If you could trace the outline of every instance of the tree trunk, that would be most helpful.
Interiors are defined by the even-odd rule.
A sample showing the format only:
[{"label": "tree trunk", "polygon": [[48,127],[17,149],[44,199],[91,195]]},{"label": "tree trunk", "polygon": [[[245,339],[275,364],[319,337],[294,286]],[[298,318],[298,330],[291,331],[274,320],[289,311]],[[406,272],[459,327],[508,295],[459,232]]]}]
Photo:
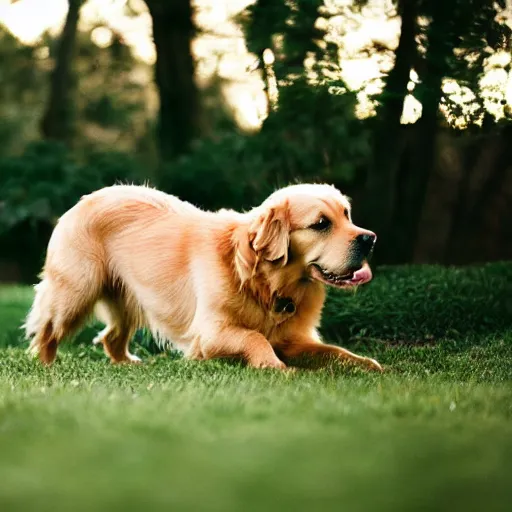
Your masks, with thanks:
[{"label": "tree trunk", "polygon": [[399,43],[395,53],[395,64],[388,76],[385,89],[382,94],[382,101],[377,113],[378,124],[375,134],[375,146],[372,163],[367,180],[367,205],[365,215],[365,225],[377,232],[380,240],[376,257],[382,262],[394,262],[396,251],[395,233],[393,227],[397,198],[397,177],[406,143],[406,127],[400,124],[411,71],[417,56],[417,50],[415,38],[417,30],[417,6],[415,0],[399,0],[398,8],[402,21]]},{"label": "tree trunk", "polygon": [[498,137],[498,149],[492,165],[489,166],[488,177],[480,188],[479,193],[475,198],[468,211],[468,220],[470,224],[478,226],[483,216],[482,214],[493,200],[500,192],[512,167],[512,153],[510,140],[512,139],[512,126],[506,125]]},{"label": "tree trunk", "polygon": [[51,76],[49,98],[47,107],[41,123],[41,129],[43,137],[67,142],[71,142],[74,134],[73,103],[72,99],[73,79],[72,67],[80,9],[82,4],[82,0],[68,0],[69,8],[62,33],[58,45],[54,69]]},{"label": "tree trunk", "polygon": [[200,111],[198,90],[195,81],[195,65],[191,49],[191,45],[195,32],[193,20],[193,12],[190,0],[145,0],[151,14],[153,23],[153,35],[157,56],[155,70],[155,79],[159,91],[160,107],[158,122],[158,135],[160,155],[163,161],[168,161],[188,152],[194,139],[199,135],[199,115]]},{"label": "tree trunk", "polygon": [[400,208],[398,217],[402,224],[402,228],[397,230],[402,238],[397,245],[401,248],[401,259],[406,262],[411,261],[419,234],[419,227],[429,179],[436,160],[436,144],[439,122],[439,107],[443,93],[442,88],[442,82],[449,70],[447,61],[454,47],[454,34],[450,30],[453,13],[443,4],[435,2],[432,8],[432,18],[427,34],[428,41],[425,66],[421,77],[422,82],[418,92],[419,99],[422,104],[422,116],[415,126],[415,138],[411,162],[408,168],[408,174],[403,184],[403,195],[400,199],[399,204]]},{"label": "tree trunk", "polygon": [[480,138],[471,137],[472,147],[466,149],[467,155],[457,189],[457,199],[451,217],[450,233],[446,243],[444,258],[445,263],[452,263],[457,260],[461,247],[465,250],[464,243],[471,234],[471,221],[468,216],[475,195],[474,186],[475,176],[480,177],[489,175],[489,169],[494,169],[499,158],[503,143],[502,138],[495,134],[491,134]]}]

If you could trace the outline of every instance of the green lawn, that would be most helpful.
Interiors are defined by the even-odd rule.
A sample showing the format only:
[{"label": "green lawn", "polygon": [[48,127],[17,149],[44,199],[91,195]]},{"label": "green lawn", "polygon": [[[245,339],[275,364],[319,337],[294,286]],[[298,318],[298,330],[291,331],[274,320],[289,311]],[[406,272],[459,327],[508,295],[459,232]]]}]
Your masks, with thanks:
[{"label": "green lawn", "polygon": [[485,511],[510,510],[512,497],[512,263],[454,270],[435,267],[378,268],[374,282],[355,293],[331,293],[323,327],[326,335],[361,353],[374,356],[387,367],[384,374],[368,373],[352,368],[331,367],[318,371],[303,370],[290,374],[252,370],[230,362],[187,362],[177,356],[158,354],[144,337],[135,351],[147,361],[141,366],[110,366],[98,349],[85,342],[92,334],[86,331],[75,344],[64,347],[55,366],[46,369],[25,356],[18,327],[30,303],[32,290],[22,287],[0,287],[0,511],[151,510],[276,510]]}]

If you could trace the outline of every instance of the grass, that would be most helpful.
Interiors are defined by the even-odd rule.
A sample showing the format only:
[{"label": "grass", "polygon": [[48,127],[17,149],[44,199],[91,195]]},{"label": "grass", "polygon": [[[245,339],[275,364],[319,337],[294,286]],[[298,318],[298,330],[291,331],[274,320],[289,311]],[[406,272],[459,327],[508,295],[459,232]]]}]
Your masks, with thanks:
[{"label": "grass", "polygon": [[257,371],[220,361],[197,363],[185,361],[176,355],[155,354],[146,340],[134,350],[147,361],[143,366],[110,366],[99,350],[86,341],[89,331],[74,344],[65,347],[54,367],[44,368],[25,356],[17,329],[30,303],[32,290],[20,286],[0,289],[0,510],[16,511],[39,510],[330,510],[365,511],[458,510],[491,511],[508,510],[511,502],[512,438],[512,264],[498,264],[462,269],[427,267],[382,268],[373,283],[355,294],[331,294],[324,319],[324,334],[362,353],[375,356],[387,367],[382,376],[346,366],[284,374],[268,371]]}]

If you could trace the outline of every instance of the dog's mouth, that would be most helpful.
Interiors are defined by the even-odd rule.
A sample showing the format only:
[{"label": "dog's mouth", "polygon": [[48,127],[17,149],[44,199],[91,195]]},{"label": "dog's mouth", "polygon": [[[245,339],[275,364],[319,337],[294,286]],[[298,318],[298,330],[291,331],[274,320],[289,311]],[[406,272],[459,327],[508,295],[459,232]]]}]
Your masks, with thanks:
[{"label": "dog's mouth", "polygon": [[372,272],[368,263],[364,262],[362,266],[348,270],[345,274],[338,274],[324,269],[319,265],[315,263],[311,265],[311,277],[325,284],[338,288],[344,288],[361,285],[369,282],[372,278]]}]

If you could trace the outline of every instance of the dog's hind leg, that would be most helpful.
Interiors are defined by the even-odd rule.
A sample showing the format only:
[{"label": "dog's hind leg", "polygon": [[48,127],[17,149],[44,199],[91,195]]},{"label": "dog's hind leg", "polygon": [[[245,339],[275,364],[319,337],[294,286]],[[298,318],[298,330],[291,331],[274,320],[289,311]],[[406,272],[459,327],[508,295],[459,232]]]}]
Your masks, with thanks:
[{"label": "dog's hind leg", "polygon": [[120,299],[103,298],[96,304],[95,313],[98,318],[107,325],[93,340],[94,344],[103,344],[105,352],[110,358],[113,363],[128,362],[136,363],[141,362],[140,358],[134,355],[129,352],[129,342],[135,331],[134,322],[131,322],[128,314],[123,304]]},{"label": "dog's hind leg", "polygon": [[41,361],[46,364],[51,364],[55,359],[58,345],[61,340],[71,335],[80,327],[90,314],[97,299],[99,288],[99,283],[93,279],[89,283],[61,273],[57,274],[50,274],[46,271],[43,279],[36,287],[36,293],[33,305],[24,325],[27,338],[31,339],[29,350],[31,354],[38,355]]}]

